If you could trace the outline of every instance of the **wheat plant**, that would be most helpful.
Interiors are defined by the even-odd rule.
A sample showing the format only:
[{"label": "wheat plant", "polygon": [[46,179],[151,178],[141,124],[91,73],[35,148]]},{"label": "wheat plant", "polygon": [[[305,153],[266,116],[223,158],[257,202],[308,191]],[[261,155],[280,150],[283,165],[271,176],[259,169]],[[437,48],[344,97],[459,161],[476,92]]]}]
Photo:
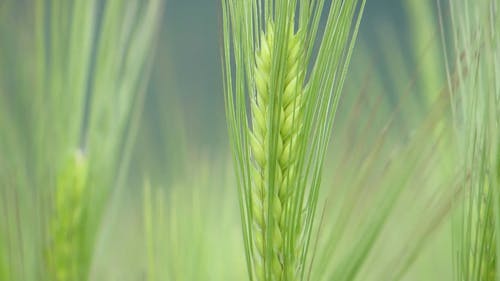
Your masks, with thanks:
[{"label": "wheat plant", "polygon": [[[225,91],[227,120],[233,151],[240,194],[240,202],[244,241],[250,280],[304,280],[308,265],[311,239],[326,148],[329,141],[335,114],[364,6],[365,1],[334,1],[330,4],[323,1],[252,1],[246,2],[226,0],[222,2],[223,18]],[[326,22],[321,21],[322,13],[327,13]]]},{"label": "wheat plant", "polygon": [[499,235],[500,226],[499,205],[499,163],[498,153],[500,146],[500,133],[499,129],[500,119],[500,8],[497,1],[483,1],[450,1],[451,25],[454,32],[450,44],[445,41],[449,58],[448,75],[448,87],[454,107],[454,116],[458,147],[459,162],[467,179],[463,187],[464,195],[458,204],[454,234],[454,248],[456,259],[454,260],[456,280],[499,280],[498,264],[500,260]]},{"label": "wheat plant", "polygon": [[[122,185],[139,114],[153,52],[154,37],[161,11],[161,1],[102,1],[98,0],[50,1],[2,2],[2,9],[12,12],[13,16],[1,24],[2,31],[9,24],[16,23],[20,33],[2,32],[0,41],[8,42],[0,60],[0,129],[2,133],[0,139],[0,172],[2,233],[7,245],[8,266],[5,274],[11,280],[87,280],[90,276],[102,220],[113,191]],[[9,71],[11,59],[17,59],[16,67]]]},{"label": "wheat plant", "polygon": [[48,231],[52,235],[52,239],[46,253],[45,257],[47,270],[50,272],[53,280],[76,280],[85,275],[83,266],[88,259],[86,249],[80,245],[85,245],[85,227],[88,204],[86,188],[87,186],[87,160],[81,151],[77,151],[67,162],[61,173],[57,176],[54,198],[54,214],[49,222]]}]

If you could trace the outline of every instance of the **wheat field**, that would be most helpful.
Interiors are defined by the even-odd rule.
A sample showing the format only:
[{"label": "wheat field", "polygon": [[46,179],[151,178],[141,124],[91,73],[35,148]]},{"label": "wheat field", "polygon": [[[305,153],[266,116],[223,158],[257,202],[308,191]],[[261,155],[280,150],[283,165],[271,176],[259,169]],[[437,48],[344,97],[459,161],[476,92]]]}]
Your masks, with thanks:
[{"label": "wheat field", "polygon": [[500,182],[500,3],[496,0],[231,0],[202,1],[155,0],[0,0],[0,281],[234,281],[364,281],[411,280],[500,281]]}]

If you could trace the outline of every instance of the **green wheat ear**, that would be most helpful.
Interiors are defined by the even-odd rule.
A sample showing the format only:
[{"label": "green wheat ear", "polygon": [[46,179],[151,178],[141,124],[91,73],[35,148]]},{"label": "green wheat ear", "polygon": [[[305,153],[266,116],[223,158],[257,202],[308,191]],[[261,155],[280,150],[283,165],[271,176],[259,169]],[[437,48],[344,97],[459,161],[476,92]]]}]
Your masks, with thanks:
[{"label": "green wheat ear", "polygon": [[[275,83],[283,86],[280,93],[270,91],[271,66],[276,58],[273,53],[275,36],[272,24],[268,24],[266,32],[261,35],[261,46],[256,55],[255,80],[257,91],[251,102],[252,122],[252,128],[249,133],[251,140],[251,149],[253,158],[252,183],[252,201],[254,244],[256,249],[253,253],[253,258],[255,265],[255,274],[259,280],[265,280],[265,264],[271,264],[272,280],[281,280],[284,272],[284,260],[283,243],[286,230],[284,213],[293,192],[291,185],[294,181],[294,166],[296,159],[296,144],[301,135],[302,117],[301,108],[303,71],[298,67],[301,48],[300,39],[292,30],[288,32],[286,55],[285,73],[282,83]],[[278,136],[277,145],[274,149],[269,145],[271,141],[269,132],[272,125],[279,132]],[[267,183],[271,176],[276,182],[272,195]],[[276,161],[276,167],[271,175],[268,161]],[[270,110],[270,98],[280,100],[274,103],[274,111]],[[287,267],[293,276],[295,264]],[[271,233],[270,239],[266,239],[266,230]],[[275,159],[270,159],[269,155],[276,155]],[[271,112],[278,112],[278,115],[272,116]],[[272,217],[271,221],[268,217],[268,211]],[[267,206],[271,202],[272,206]]]},{"label": "green wheat ear", "polygon": [[[313,4],[308,0],[292,1],[250,1],[222,0],[223,5],[225,101],[228,128],[234,160],[239,194],[242,228],[249,279],[260,281],[282,281],[305,280],[312,267],[315,220],[324,161],[333,126],[334,117],[356,37],[365,1],[351,0],[332,2],[329,8],[319,3]],[[329,9],[324,28],[320,28],[320,22],[324,9]]]},{"label": "green wheat ear", "polygon": [[87,183],[87,160],[81,151],[76,151],[60,173],[57,179],[54,197],[55,201],[55,209],[49,227],[49,237],[50,241],[46,256],[50,276],[50,280],[62,281],[69,280],[84,280],[86,247],[85,249],[85,211],[86,207],[85,190]]}]

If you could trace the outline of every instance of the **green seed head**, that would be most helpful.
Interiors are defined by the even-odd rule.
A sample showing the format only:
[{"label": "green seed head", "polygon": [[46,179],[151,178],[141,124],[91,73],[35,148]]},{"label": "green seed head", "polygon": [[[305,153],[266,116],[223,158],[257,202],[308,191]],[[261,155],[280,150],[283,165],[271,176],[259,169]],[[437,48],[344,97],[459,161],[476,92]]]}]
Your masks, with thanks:
[{"label": "green seed head", "polygon": [[[296,268],[294,264],[285,265],[284,240],[286,234],[293,231],[285,227],[285,216],[286,208],[290,201],[294,180],[294,164],[297,160],[296,153],[297,139],[301,137],[302,100],[303,88],[301,83],[303,71],[299,65],[302,48],[298,37],[291,29],[288,33],[283,46],[275,46],[277,42],[273,28],[273,24],[268,24],[266,32],[261,35],[261,45],[256,55],[255,74],[256,94],[251,102],[252,122],[252,128],[250,134],[250,142],[253,160],[252,175],[252,200],[254,252],[253,259],[258,280],[266,280],[266,272],[271,272],[271,280],[284,280],[285,267],[293,274]],[[285,71],[282,83],[276,83],[283,86],[281,90],[271,91],[272,66],[275,61],[274,50],[281,47],[285,49],[286,60],[282,67]],[[275,168],[272,175],[269,166],[270,161],[275,161]],[[277,140],[274,152],[270,144],[274,136]],[[274,179],[274,189],[271,194],[269,183],[270,179]],[[275,128],[271,133],[271,127]]]},{"label": "green seed head", "polygon": [[87,183],[87,160],[81,151],[77,150],[66,164],[57,178],[55,193],[55,201],[54,212],[50,222],[49,231],[49,244],[47,248],[46,257],[49,273],[51,280],[63,281],[68,280],[83,280],[84,276],[82,269],[84,265],[83,259],[85,252],[84,238],[85,228],[84,217],[86,204],[85,197],[85,190]]}]

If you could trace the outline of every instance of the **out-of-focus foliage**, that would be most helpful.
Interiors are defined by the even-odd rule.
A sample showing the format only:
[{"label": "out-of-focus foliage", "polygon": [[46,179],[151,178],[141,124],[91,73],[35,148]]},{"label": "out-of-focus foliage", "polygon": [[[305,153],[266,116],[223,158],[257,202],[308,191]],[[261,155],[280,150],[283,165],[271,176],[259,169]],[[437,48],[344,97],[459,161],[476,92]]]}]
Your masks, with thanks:
[{"label": "out-of-focus foliage", "polygon": [[458,161],[467,180],[463,185],[464,196],[457,201],[458,208],[454,227],[455,275],[456,280],[498,280],[499,276],[498,263],[500,259],[499,241],[500,219],[499,207],[500,199],[499,164],[500,130],[500,8],[497,1],[484,0],[475,2],[465,1],[455,1],[451,5],[453,35],[447,43],[449,60],[447,69],[448,81],[448,88],[451,94],[458,147]]},{"label": "out-of-focus foliage", "polygon": [[0,23],[0,41],[2,45],[0,56],[0,168],[1,205],[0,216],[6,252],[9,263],[7,271],[10,280],[87,280],[91,272],[92,256],[99,229],[111,192],[118,186],[126,171],[143,98],[153,52],[154,40],[162,8],[160,1],[74,1],[2,1],[1,11],[5,14]]},{"label": "out-of-focus foliage", "polygon": [[233,186],[234,178],[230,175],[232,171],[225,163],[223,159],[208,161],[207,156],[203,156],[196,166],[197,176],[172,184],[168,188],[152,187],[147,181],[144,186],[143,200],[147,265],[147,272],[148,280],[245,280],[246,271],[240,232],[239,217],[237,203],[234,199],[236,195],[236,191]]}]

